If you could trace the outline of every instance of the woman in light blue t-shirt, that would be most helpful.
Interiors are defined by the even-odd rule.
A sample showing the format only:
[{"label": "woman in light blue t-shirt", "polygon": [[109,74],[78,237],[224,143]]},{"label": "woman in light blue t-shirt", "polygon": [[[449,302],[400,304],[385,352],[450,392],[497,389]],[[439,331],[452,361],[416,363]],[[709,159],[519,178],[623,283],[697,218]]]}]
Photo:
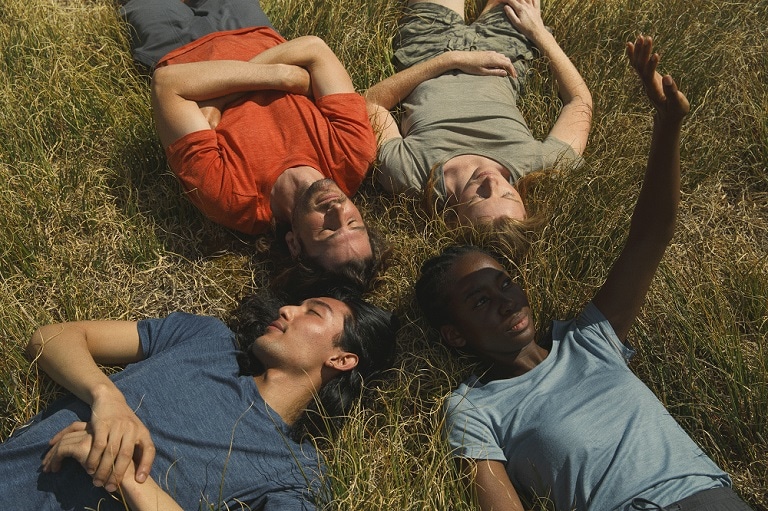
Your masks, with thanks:
[{"label": "woman in light blue t-shirt", "polygon": [[646,173],[626,244],[601,288],[580,315],[569,322],[553,322],[551,345],[538,344],[533,317],[525,292],[493,257],[474,247],[454,247],[425,263],[415,293],[426,316],[446,344],[478,356],[487,367],[480,377],[472,376],[453,392],[447,403],[446,434],[455,457],[471,479],[482,509],[523,510],[518,493],[549,497],[560,511],[657,509],[662,510],[750,510],[730,488],[732,480],[700,450],[648,388],[627,368],[626,361],[634,352],[623,344],[674,231],[680,192],[679,142],[682,123],[690,105],[671,77],[655,72],[659,58],[649,37],[640,36],[627,46],[627,54],[657,112]]}]

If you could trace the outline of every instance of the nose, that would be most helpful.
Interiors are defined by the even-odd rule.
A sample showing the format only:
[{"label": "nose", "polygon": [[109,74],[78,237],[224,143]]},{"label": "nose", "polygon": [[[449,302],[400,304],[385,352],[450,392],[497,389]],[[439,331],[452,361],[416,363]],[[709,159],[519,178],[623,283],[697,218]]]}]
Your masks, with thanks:
[{"label": "nose", "polygon": [[518,311],[519,305],[517,301],[511,297],[502,295],[498,297],[499,303],[499,308],[498,306],[499,313],[502,317],[506,317]]},{"label": "nose", "polygon": [[298,306],[287,305],[280,308],[279,311],[280,317],[286,320],[286,321],[290,321],[294,317],[297,307]]},{"label": "nose", "polygon": [[324,220],[324,228],[332,230],[338,230],[343,225],[346,214],[346,209],[345,205],[346,201],[342,202],[335,202],[331,204],[326,212]]},{"label": "nose", "polygon": [[497,194],[497,191],[499,187],[499,184],[496,177],[488,175],[481,182],[478,188],[478,194],[485,198],[491,197]]}]

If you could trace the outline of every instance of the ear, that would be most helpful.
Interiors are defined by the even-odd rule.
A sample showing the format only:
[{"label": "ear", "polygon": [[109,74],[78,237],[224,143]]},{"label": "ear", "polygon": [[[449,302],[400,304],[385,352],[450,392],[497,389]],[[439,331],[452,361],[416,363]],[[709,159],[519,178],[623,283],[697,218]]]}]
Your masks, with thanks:
[{"label": "ear", "polygon": [[293,259],[297,259],[301,252],[301,244],[300,244],[297,236],[292,231],[288,231],[285,236],[286,244]]},{"label": "ear", "polygon": [[359,359],[356,354],[348,352],[343,352],[330,357],[325,363],[326,366],[340,371],[348,371],[354,368],[358,365]]},{"label": "ear", "polygon": [[442,340],[448,345],[455,348],[460,348],[466,345],[466,341],[455,326],[451,324],[447,324],[442,326],[441,326],[439,330]]}]

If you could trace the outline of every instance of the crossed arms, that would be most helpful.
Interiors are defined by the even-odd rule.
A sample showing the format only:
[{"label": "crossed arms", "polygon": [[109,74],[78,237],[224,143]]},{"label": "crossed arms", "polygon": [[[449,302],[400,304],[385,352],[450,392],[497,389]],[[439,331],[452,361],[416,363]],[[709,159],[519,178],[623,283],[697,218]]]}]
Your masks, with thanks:
[{"label": "crossed arms", "polygon": [[319,98],[330,94],[354,92],[352,81],[344,67],[332,51],[320,38],[313,36],[304,36],[278,45],[261,52],[249,61],[218,60],[178,64],[158,68],[152,76],[151,95],[154,118],[162,146],[167,147],[177,140],[192,132],[210,129],[216,122],[221,110],[241,93],[263,90],[277,90]]},{"label": "crossed arms", "polygon": [[43,459],[43,471],[58,472],[65,457],[71,457],[78,461],[91,476],[96,486],[102,486],[109,491],[115,491],[119,485],[131,508],[140,511],[182,509],[148,476],[155,454],[155,448],[148,430],[128,405],[122,393],[102,371],[98,365],[122,365],[143,360],[143,356],[136,322],[108,321],[88,321],[48,325],[40,328],[32,335],[27,347],[27,354],[55,381],[91,406],[92,414],[89,423],[75,422],[60,432],[50,441],[51,447]]}]

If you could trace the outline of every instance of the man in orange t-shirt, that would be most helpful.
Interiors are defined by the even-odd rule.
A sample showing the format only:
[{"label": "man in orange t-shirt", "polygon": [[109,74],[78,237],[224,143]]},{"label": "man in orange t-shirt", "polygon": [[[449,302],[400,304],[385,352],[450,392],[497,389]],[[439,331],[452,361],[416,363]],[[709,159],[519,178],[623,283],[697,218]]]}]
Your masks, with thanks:
[{"label": "man in orange t-shirt", "polygon": [[170,166],[183,185],[189,199],[212,221],[247,234],[268,233],[272,221],[289,226],[285,239],[292,256],[311,266],[352,277],[361,284],[372,276],[378,261],[363,216],[348,197],[356,192],[375,156],[376,144],[363,97],[356,93],[347,71],[327,45],[315,36],[304,36],[287,42],[272,28],[256,0],[129,0],[120,11],[133,28],[133,57],[155,71],[152,80],[152,102],[156,127]]}]

